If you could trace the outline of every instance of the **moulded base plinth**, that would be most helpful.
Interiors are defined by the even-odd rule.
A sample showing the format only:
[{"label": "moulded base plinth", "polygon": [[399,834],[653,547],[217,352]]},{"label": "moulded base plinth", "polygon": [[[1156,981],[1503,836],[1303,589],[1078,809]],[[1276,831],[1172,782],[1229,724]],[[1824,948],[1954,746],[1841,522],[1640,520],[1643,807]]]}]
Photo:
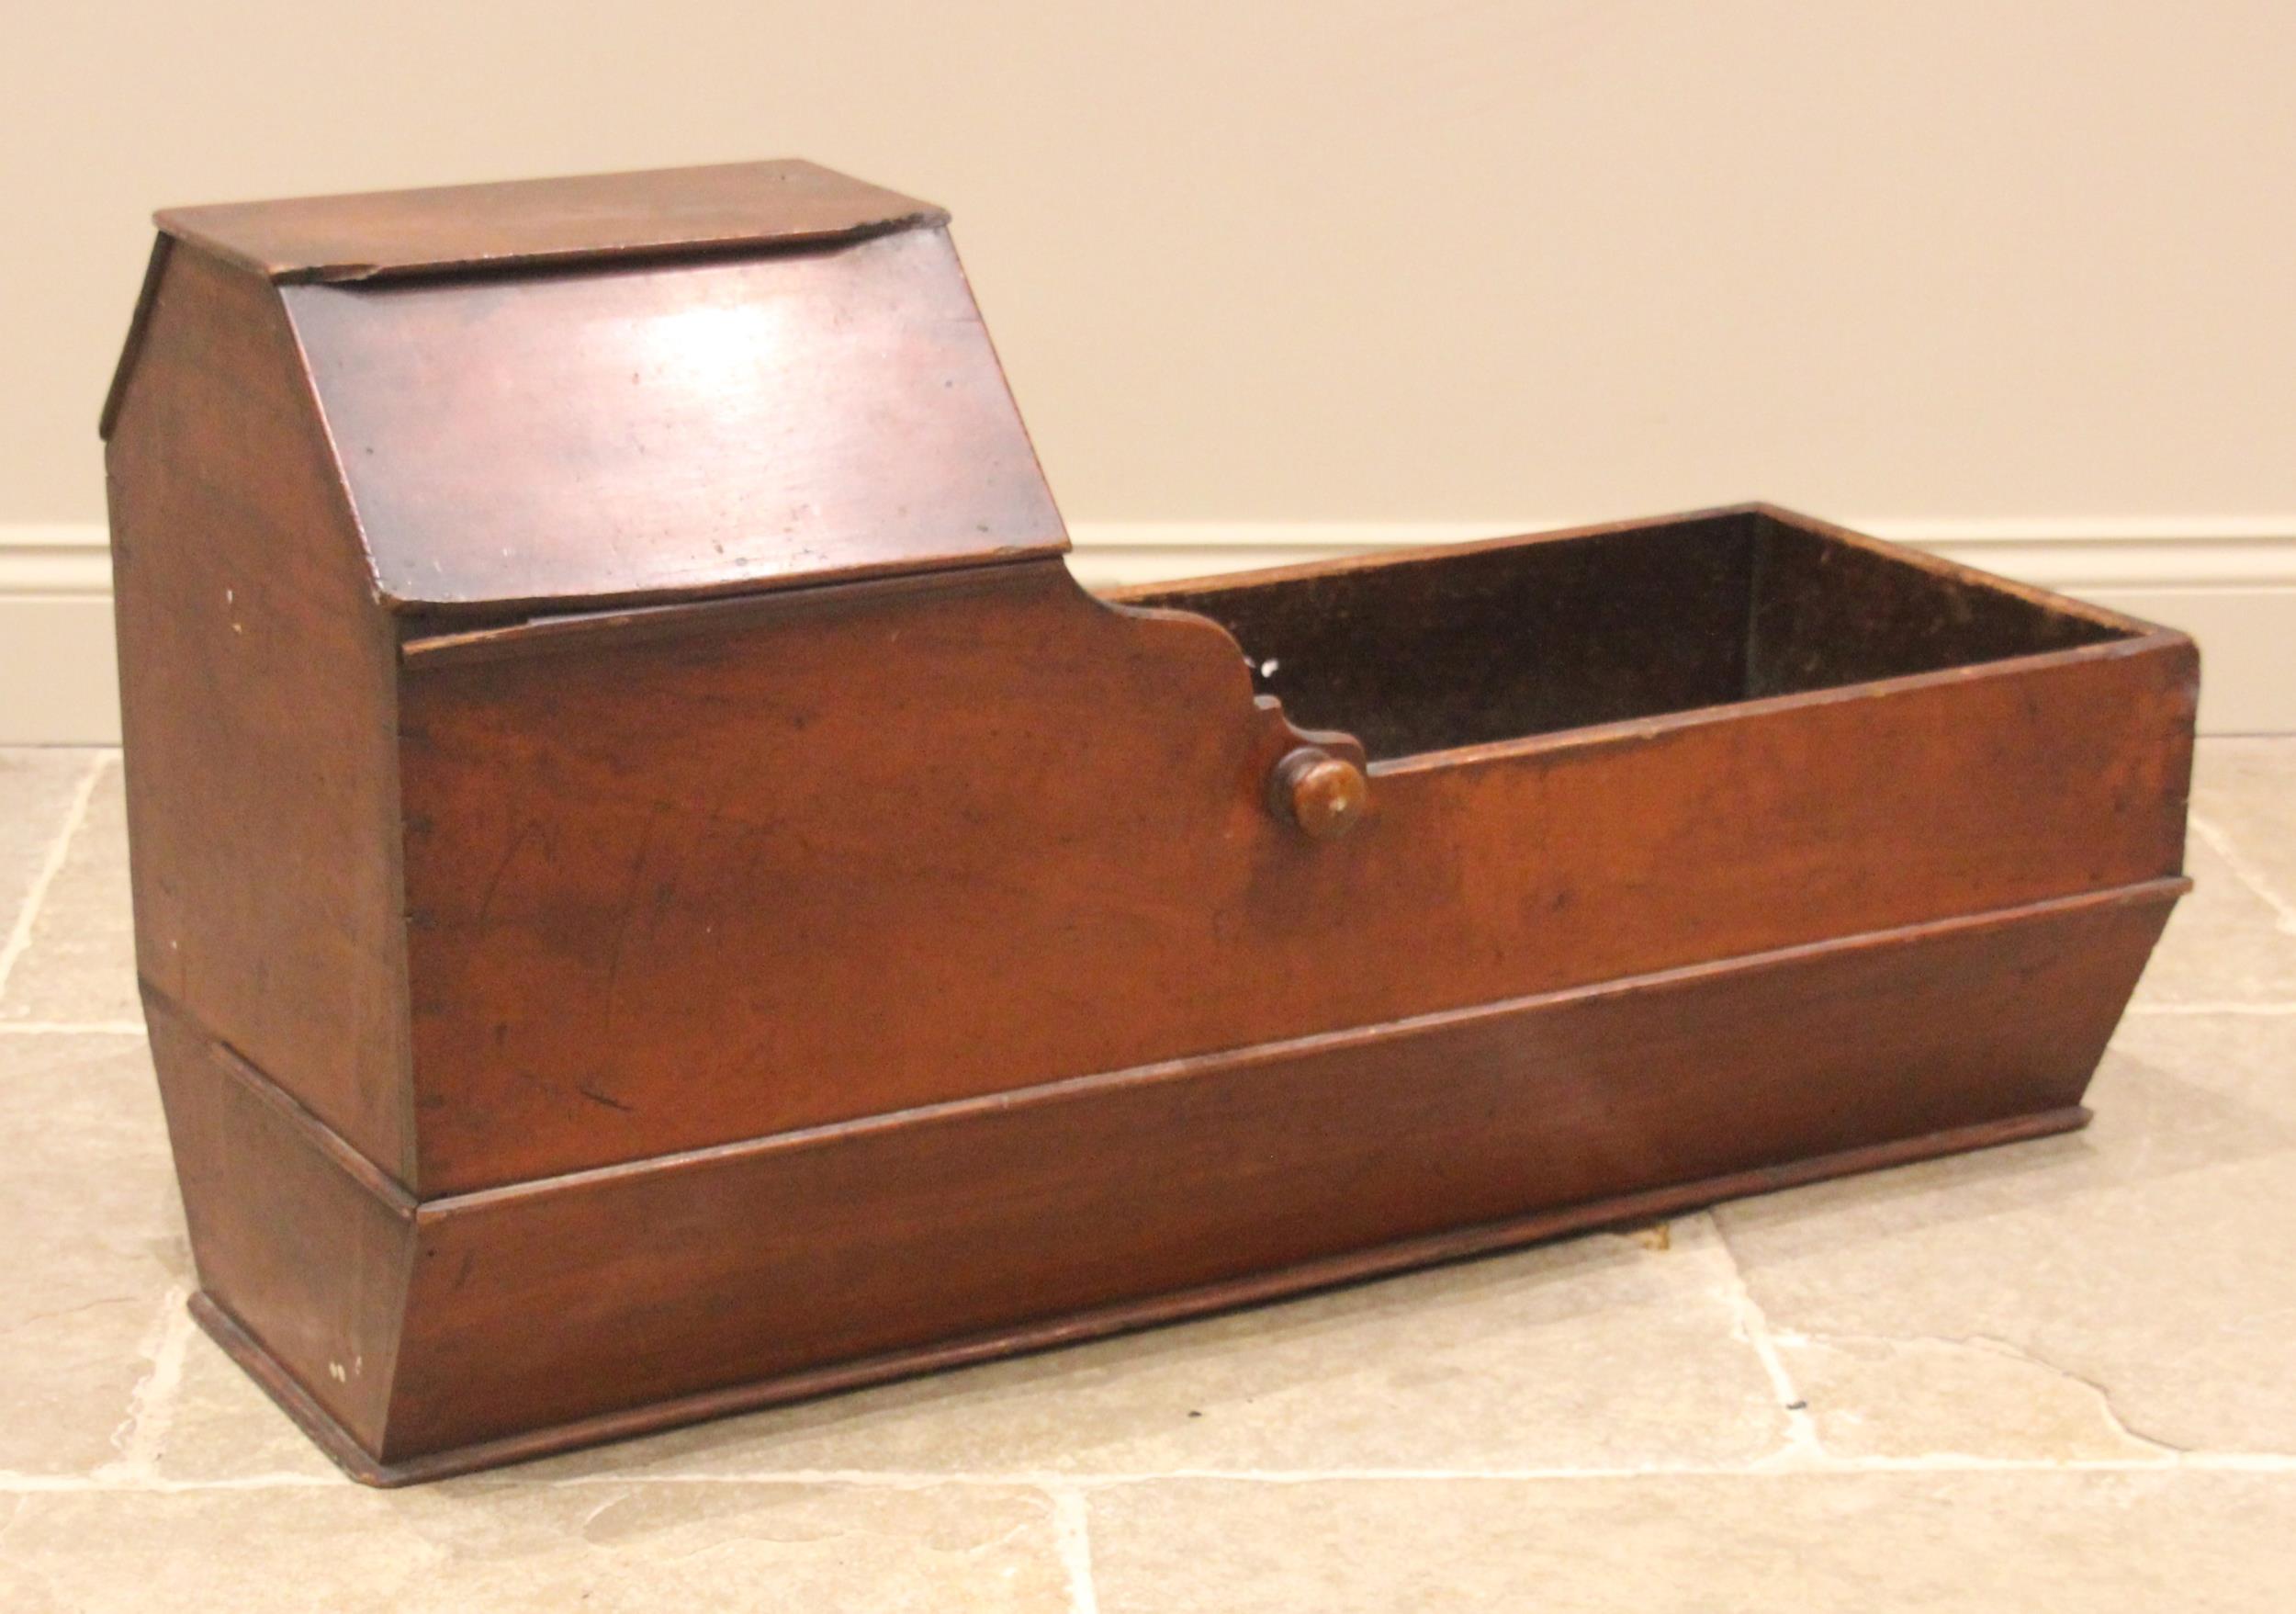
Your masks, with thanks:
[{"label": "moulded base plinth", "polygon": [[377,1462],[271,1355],[203,1291],[191,1295],[189,1311],[202,1327],[351,1478],[372,1486],[395,1487],[493,1468],[727,1416],[780,1405],[911,1376],[1065,1346],[1576,1234],[1699,1210],[1722,1202],[1912,1162],[2065,1133],[2087,1125],[2090,1111],[2071,1106],[1685,1184],[1639,1192],[1394,1244],[1246,1278],[1051,1318],[985,1335],[705,1392],[393,1462]]},{"label": "moulded base plinth", "polygon": [[407,1483],[913,1373],[1042,1348],[1820,1179],[2077,1127],[2084,1089],[2183,882],[2174,878],[1248,1049],[1106,1073],[562,1176],[416,1202],[343,1146],[247,1063],[157,1007],[152,1021],[201,1281],[200,1320],[341,1462],[370,1484]]}]

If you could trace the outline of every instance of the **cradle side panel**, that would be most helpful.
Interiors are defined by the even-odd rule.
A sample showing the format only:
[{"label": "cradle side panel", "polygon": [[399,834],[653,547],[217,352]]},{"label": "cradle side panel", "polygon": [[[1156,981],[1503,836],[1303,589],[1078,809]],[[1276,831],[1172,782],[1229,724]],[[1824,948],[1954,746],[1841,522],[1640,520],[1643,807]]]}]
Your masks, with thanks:
[{"label": "cradle side panel", "polygon": [[397,1462],[525,1430],[1210,1285],[1424,1236],[2016,1118],[2062,1118],[2077,1101],[2181,883],[2161,882],[2117,893],[1271,1048],[1184,1062],[428,1204],[384,1460]]},{"label": "cradle side panel", "polygon": [[402,1173],[410,1160],[392,648],[366,588],[366,569],[291,333],[273,287],[180,243],[163,252],[153,300],[124,377],[107,452],[138,964],[141,976],[239,1049],[387,1169]]},{"label": "cradle side panel", "polygon": [[1400,762],[1376,772],[1368,819],[1344,841],[1313,843],[1270,814],[1250,747],[1251,683],[1232,640],[1202,621],[1141,620],[1083,597],[1056,563],[1025,563],[947,581],[813,590],[779,599],[536,630],[411,658],[404,692],[414,1044],[425,1193],[451,1192],[1167,1058],[1184,1057],[2172,875],[2178,871],[2191,705],[2189,649],[2122,644],[1876,693],[1853,690]]},{"label": "cradle side panel", "polygon": [[253,1337],[306,1394],[364,1445],[380,1444],[412,1248],[413,1217],[363,1186],[313,1141],[322,1129],[293,1120],[292,1100],[232,1069],[232,1057],[163,1001],[147,995],[147,1010],[161,1089],[198,1278],[206,1299]]}]

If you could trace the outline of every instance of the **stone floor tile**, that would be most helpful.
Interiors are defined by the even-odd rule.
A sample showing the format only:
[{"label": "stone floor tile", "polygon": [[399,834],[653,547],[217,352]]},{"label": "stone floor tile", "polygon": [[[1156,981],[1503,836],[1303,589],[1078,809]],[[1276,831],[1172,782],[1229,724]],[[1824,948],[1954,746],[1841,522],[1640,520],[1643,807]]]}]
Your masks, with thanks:
[{"label": "stone floor tile", "polygon": [[0,1021],[92,1022],[140,1021],[129,890],[124,796],[120,766],[115,759],[104,766],[83,821],[35,918],[28,948],[19,959],[0,997]]},{"label": "stone floor tile", "polygon": [[148,1053],[138,1037],[14,1035],[0,1041],[0,1472],[38,1474],[84,1473],[121,1457],[119,1440],[138,1386],[152,1366],[150,1354],[169,1290],[187,1281],[188,1260]]},{"label": "stone floor tile", "polygon": [[2296,1003],[2296,739],[2202,739],[2197,746],[2186,863],[2197,888],[2180,903],[2137,996],[2140,1003]]},{"label": "stone floor tile", "polygon": [[1210,1481],[1147,1483],[1092,1492],[1088,1530],[1099,1614],[1442,1614],[1453,1610],[1806,1610],[1901,1609],[2036,1614],[2279,1614],[2296,1582],[2296,1474],[2162,1471],[2126,1473],[2063,1471],[1340,1482],[1273,1485]]},{"label": "stone floor tile", "polygon": [[2196,832],[2187,838],[2186,866],[2195,888],[2179,900],[2136,992],[2139,1005],[2296,1004],[2296,935],[2283,925],[2281,916],[2205,837]]},{"label": "stone floor tile", "polygon": [[2201,743],[2193,765],[2193,836],[2235,865],[2245,885],[2273,909],[2280,936],[2272,956],[2284,961],[2290,948],[2296,948],[2296,739],[2210,739]]},{"label": "stone floor tile", "polygon": [[2193,814],[2225,839],[2257,884],[2270,895],[2285,923],[2296,915],[2296,738],[2206,739],[2198,743],[2191,804]]},{"label": "stone floor tile", "polygon": [[1990,1459],[2136,1460],[2158,1456],[2168,1449],[2122,1428],[2103,1390],[1993,1338],[1899,1339],[1840,1336],[1779,1340],[1780,1358],[1808,1406],[1821,1446],[1831,1456],[1906,1458],[1949,1454]]},{"label": "stone floor tile", "polygon": [[328,1614],[556,1614],[674,1609],[951,1614],[978,1609],[1047,1614],[1071,1606],[1048,1497],[1035,1491],[961,1485],[910,1489],[727,1484],[546,1485],[467,1483],[384,1493],[349,1486],[52,1492],[0,1496],[0,1605],[15,1614],[241,1614],[249,1609],[326,1610]]},{"label": "stone floor tile", "polygon": [[2296,1220],[2296,1018],[2167,1015],[2128,1021],[2089,1093],[2098,1119],[2085,1133],[1735,1203],[1716,1213],[1791,1372],[1797,1372],[1822,1439],[1850,1454],[2110,1457],[2159,1445],[2212,1451],[2295,1453],[2296,1245],[2285,1232]]},{"label": "stone floor tile", "polygon": [[95,753],[69,749],[0,748],[0,938],[6,938],[16,922],[23,902],[65,823]]},{"label": "stone floor tile", "polygon": [[1732,1270],[1707,1217],[1675,1222],[1664,1249],[1656,1237],[1597,1236],[1404,1276],[1285,1304],[851,1394],[555,1460],[544,1472],[607,1473],[866,1471],[1142,1473],[1174,1470],[1469,1469],[1751,1462],[1783,1442],[1785,1417],[1755,1351],[1733,1333]]},{"label": "stone floor tile", "polygon": [[266,1477],[289,1477],[306,1481],[350,1484],[338,1468],[207,1335],[193,1325],[184,1349],[180,1378],[151,1450],[159,1475],[172,1482],[250,1481]]}]

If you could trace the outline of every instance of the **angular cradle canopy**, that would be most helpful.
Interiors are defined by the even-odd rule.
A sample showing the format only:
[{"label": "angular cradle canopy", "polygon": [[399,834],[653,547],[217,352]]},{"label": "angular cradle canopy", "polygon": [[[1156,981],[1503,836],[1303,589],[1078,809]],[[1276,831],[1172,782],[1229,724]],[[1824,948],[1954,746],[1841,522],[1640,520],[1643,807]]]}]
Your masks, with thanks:
[{"label": "angular cradle canopy", "polygon": [[771,164],[183,209],[158,215],[163,236],[106,416],[113,425],[176,253],[190,248],[270,281],[291,325],[377,597],[389,610],[488,617],[690,598],[1063,552],[1067,539],[937,208],[800,163]]}]

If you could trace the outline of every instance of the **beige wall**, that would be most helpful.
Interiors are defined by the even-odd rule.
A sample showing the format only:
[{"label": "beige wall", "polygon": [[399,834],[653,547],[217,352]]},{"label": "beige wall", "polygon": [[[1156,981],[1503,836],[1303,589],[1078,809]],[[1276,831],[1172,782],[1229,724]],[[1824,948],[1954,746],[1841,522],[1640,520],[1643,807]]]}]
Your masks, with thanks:
[{"label": "beige wall", "polygon": [[0,407],[0,524],[89,522],[102,513],[95,413],[138,278],[155,204],[799,152],[946,203],[1062,502],[1075,521],[1503,521],[1620,514],[1756,493],[1858,519],[2281,516],[2296,496],[2296,5],[2061,0],[2034,4],[1370,3],[1094,5],[431,3],[26,6],[12,12],[10,95],[0,102],[0,269],[10,348]]}]

